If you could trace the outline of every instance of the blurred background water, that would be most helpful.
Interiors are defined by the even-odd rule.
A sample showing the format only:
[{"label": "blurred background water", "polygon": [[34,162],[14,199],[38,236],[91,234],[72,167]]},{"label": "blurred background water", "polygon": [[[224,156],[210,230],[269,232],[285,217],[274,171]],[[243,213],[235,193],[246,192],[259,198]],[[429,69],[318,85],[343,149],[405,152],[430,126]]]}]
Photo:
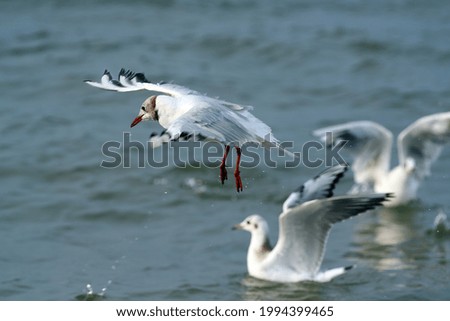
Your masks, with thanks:
[{"label": "blurred background water", "polygon": [[[246,276],[246,257],[249,235],[229,229],[249,214],[259,213],[269,220],[273,242],[277,236],[277,217],[283,201],[292,190],[322,168],[273,169],[263,165],[242,171],[245,191],[237,195],[232,179],[220,186],[217,168],[138,168],[133,157],[131,168],[102,169],[102,145],[108,141],[122,141],[123,132],[130,132],[133,140],[145,142],[150,132],[162,130],[156,122],[142,124],[130,130],[129,125],[149,92],[121,94],[97,90],[82,83],[84,79],[98,79],[107,67],[114,75],[123,67],[146,73],[147,79],[171,81],[228,101],[255,106],[254,114],[272,127],[275,136],[283,141],[292,140],[299,147],[311,138],[313,128],[353,120],[367,119],[379,122],[397,134],[420,116],[450,110],[450,2],[442,0],[423,1],[415,0],[345,1],[289,0],[285,1],[251,0],[189,1],[173,0],[141,1],[0,1],[0,100],[1,104],[0,145],[1,208],[0,239],[0,300],[71,300],[76,299],[143,300],[450,300],[449,237],[429,230],[439,209],[449,212],[450,148],[446,148],[432,169],[432,176],[421,185],[419,202],[397,209],[368,213],[333,227],[322,267],[326,268],[354,264],[358,267],[328,284],[303,283],[283,285],[260,281]],[[350,172],[338,188],[338,193],[345,193],[353,183]]]}]

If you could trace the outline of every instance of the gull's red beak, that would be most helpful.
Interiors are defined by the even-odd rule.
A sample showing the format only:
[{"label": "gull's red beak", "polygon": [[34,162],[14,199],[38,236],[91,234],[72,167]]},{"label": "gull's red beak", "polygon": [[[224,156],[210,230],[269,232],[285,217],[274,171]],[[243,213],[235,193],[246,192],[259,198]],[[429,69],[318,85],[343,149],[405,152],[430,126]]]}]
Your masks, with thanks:
[{"label": "gull's red beak", "polygon": [[142,117],[145,115],[143,114],[139,116],[134,119],[130,126],[131,127],[135,127],[133,126],[137,125],[140,121],[141,123]]}]

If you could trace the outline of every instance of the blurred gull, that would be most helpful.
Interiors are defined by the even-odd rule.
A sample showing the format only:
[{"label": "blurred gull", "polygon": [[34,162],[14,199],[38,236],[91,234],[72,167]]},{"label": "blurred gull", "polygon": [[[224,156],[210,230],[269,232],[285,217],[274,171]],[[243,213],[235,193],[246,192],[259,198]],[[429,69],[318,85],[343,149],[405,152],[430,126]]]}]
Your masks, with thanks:
[{"label": "blurred gull", "polygon": [[131,128],[142,121],[151,119],[159,122],[161,126],[165,128],[160,134],[153,133],[150,138],[154,148],[165,142],[172,141],[195,139],[201,141],[205,140],[221,142],[225,145],[225,152],[220,167],[220,178],[222,185],[227,178],[225,163],[231,145],[235,147],[237,154],[236,166],[234,174],[237,192],[242,191],[243,187],[239,169],[242,144],[249,142],[256,142],[267,148],[272,147],[281,148],[279,141],[271,135],[271,128],[250,113],[252,107],[235,104],[206,96],[195,91],[178,85],[166,83],[153,83],[146,79],[144,73],[136,73],[122,69],[119,74],[118,79],[114,80],[106,69],[99,83],[86,79],[87,84],[98,88],[120,92],[126,92],[144,90],[162,93],[162,95],[152,95],[144,101],[137,116],[131,124]]},{"label": "blurred gull", "polygon": [[436,216],[434,220],[433,226],[436,233],[443,233],[447,231],[449,227],[448,217],[447,216],[445,212],[441,209]]},{"label": "blurred gull", "polygon": [[353,266],[335,268],[323,272],[319,271],[323,259],[324,251],[329,231],[333,224],[379,206],[388,198],[390,194],[381,194],[349,195],[332,198],[335,185],[343,175],[347,167],[339,165],[326,170],[314,178],[309,180],[290,195],[283,205],[283,211],[279,217],[279,238],[277,244],[272,248],[268,236],[268,223],[260,215],[252,215],[232,228],[246,230],[252,234],[247,256],[247,266],[249,274],[256,278],[277,282],[296,282],[308,280],[320,282],[327,282],[349,270]]},{"label": "blurred gull", "polygon": [[[351,192],[355,193],[363,191],[388,192],[394,193],[395,197],[386,204],[386,206],[398,206],[416,198],[417,191],[421,181],[430,174],[430,166],[439,156],[444,144],[450,142],[450,111],[431,115],[420,118],[402,131],[397,138],[399,165],[389,171],[393,136],[391,132],[379,124],[369,121],[358,121],[322,128],[314,131],[313,135],[319,138],[331,146],[343,145],[343,149],[348,151],[354,159],[352,167],[354,174],[355,185]],[[331,140],[326,134],[331,135]]]}]

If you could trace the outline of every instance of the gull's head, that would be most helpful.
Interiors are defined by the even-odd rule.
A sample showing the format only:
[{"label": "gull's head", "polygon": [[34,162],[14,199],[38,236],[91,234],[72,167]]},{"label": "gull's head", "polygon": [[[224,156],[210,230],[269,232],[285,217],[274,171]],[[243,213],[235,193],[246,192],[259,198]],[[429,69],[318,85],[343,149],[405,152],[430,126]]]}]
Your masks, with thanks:
[{"label": "gull's head", "polygon": [[264,218],[258,215],[251,215],[244,220],[240,223],[233,226],[233,229],[245,230],[251,233],[251,239],[249,247],[248,256],[248,264],[252,266],[252,261],[256,260],[257,261],[263,260],[266,255],[272,250],[272,247],[269,240],[269,228],[267,223]]},{"label": "gull's head", "polygon": [[253,234],[254,233],[261,233],[265,235],[268,234],[269,229],[267,223],[264,218],[258,215],[252,215],[250,216],[249,216],[240,223],[233,226],[233,229],[245,230]]},{"label": "gull's head", "polygon": [[137,117],[132,122],[130,127],[133,127],[142,121],[149,120],[158,120],[158,114],[155,108],[156,108],[156,100],[157,96],[151,96],[144,101],[139,111],[139,113]]}]

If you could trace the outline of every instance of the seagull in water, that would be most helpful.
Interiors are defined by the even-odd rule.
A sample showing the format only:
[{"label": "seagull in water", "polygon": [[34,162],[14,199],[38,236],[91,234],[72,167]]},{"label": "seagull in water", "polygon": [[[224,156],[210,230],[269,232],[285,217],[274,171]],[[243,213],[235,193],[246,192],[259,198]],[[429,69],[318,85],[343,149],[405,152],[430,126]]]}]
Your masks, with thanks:
[{"label": "seagull in water", "polygon": [[143,73],[136,73],[122,69],[119,74],[118,79],[114,80],[106,69],[99,83],[89,80],[84,81],[90,85],[102,89],[120,92],[126,92],[144,90],[161,93],[161,95],[153,95],[146,99],[141,106],[138,115],[131,124],[131,128],[145,120],[156,120],[164,129],[161,134],[153,133],[149,138],[155,148],[165,142],[172,141],[196,139],[201,141],[205,140],[221,142],[225,145],[225,150],[220,167],[220,178],[222,185],[227,178],[225,163],[231,146],[235,147],[237,155],[236,165],[234,173],[237,191],[243,191],[243,186],[239,169],[241,154],[241,146],[248,142],[256,142],[267,148],[272,147],[281,148],[279,141],[272,136],[271,128],[250,113],[253,107],[240,105],[209,97],[193,90],[178,85],[166,83],[153,83],[147,80]]},{"label": "seagull in water", "polygon": [[349,270],[353,266],[335,268],[323,272],[319,271],[323,258],[326,243],[329,232],[333,224],[380,206],[391,194],[367,194],[333,197],[333,189],[346,170],[346,166],[337,165],[326,170],[301,186],[290,195],[283,204],[283,210],[279,217],[279,238],[277,244],[272,248],[269,238],[269,228],[265,219],[258,215],[252,215],[233,227],[233,229],[247,230],[252,234],[247,256],[247,266],[249,274],[256,278],[277,282],[296,282],[309,280],[319,282],[327,282]]},{"label": "seagull in water", "polygon": [[450,142],[450,112],[444,112],[430,115],[420,118],[402,131],[397,138],[397,145],[399,165],[390,170],[391,153],[393,137],[391,132],[379,124],[369,121],[356,121],[318,129],[313,132],[314,136],[318,137],[329,145],[328,147],[341,145],[354,158],[352,167],[355,183],[350,193],[357,193],[362,191],[389,192],[395,193],[395,197],[388,202],[386,206],[396,206],[404,204],[416,198],[417,191],[422,180],[429,175],[432,163],[438,158],[444,145]]}]

